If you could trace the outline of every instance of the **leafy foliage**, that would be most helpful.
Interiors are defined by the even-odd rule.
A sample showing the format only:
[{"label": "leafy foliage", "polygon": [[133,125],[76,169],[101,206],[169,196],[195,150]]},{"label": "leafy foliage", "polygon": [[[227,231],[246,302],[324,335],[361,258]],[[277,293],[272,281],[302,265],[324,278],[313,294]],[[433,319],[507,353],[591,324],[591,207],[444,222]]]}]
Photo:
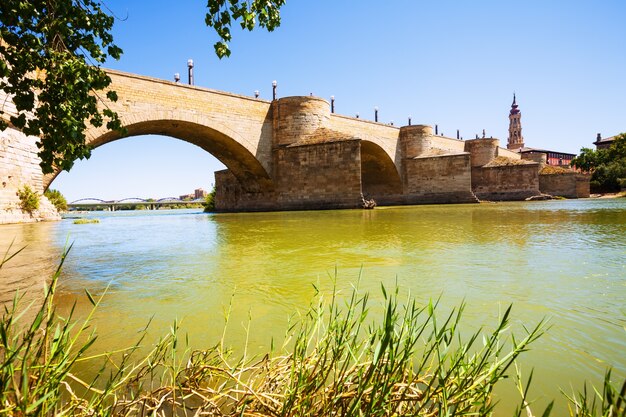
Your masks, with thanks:
[{"label": "leafy foliage", "polygon": [[39,195],[31,189],[29,185],[25,185],[17,191],[18,196],[20,200],[20,206],[23,211],[27,212],[32,215],[33,212],[39,209],[40,199]]},{"label": "leafy foliage", "polygon": [[280,25],[280,16],[279,9],[284,5],[286,0],[209,0],[207,5],[208,11],[205,18],[207,26],[214,28],[220,38],[214,45],[216,55],[221,58],[230,56],[230,50],[228,44],[232,38],[230,29],[232,24],[238,22],[242,29],[252,31],[257,24],[271,32]]},{"label": "leafy foliage", "polygon": [[592,173],[591,183],[592,191],[599,192],[605,192],[618,191],[626,178],[626,132],[616,136],[611,146],[607,149],[594,150],[587,148],[583,148],[578,156],[572,160],[572,164],[584,171]]},{"label": "leafy foliage", "polygon": [[[55,167],[69,171],[76,159],[90,157],[90,150],[84,141],[87,123],[98,128],[105,123],[108,129],[121,129],[121,123],[117,115],[109,109],[99,110],[100,97],[97,92],[104,90],[110,85],[111,79],[97,65],[104,63],[109,56],[117,60],[123,51],[114,44],[110,31],[115,19],[102,10],[99,2],[91,0],[33,0],[29,1],[3,0],[0,5],[0,89],[11,96],[16,108],[17,114],[9,116],[11,125],[27,134],[40,137],[38,156],[42,159],[41,166],[44,173],[52,173]],[[112,101],[118,99],[114,91],[108,91],[105,96]],[[0,128],[4,129],[9,124],[0,120]],[[0,107],[0,116],[5,110]]]},{"label": "leafy foliage", "polygon": [[205,200],[203,204],[204,208],[204,212],[211,212],[215,210],[215,196],[216,190],[214,185],[213,188],[210,193],[206,194]]},{"label": "leafy foliage", "polygon": [[44,194],[46,197],[56,208],[59,212],[67,211],[67,202],[65,198],[60,191],[53,189],[49,189],[44,192]]}]

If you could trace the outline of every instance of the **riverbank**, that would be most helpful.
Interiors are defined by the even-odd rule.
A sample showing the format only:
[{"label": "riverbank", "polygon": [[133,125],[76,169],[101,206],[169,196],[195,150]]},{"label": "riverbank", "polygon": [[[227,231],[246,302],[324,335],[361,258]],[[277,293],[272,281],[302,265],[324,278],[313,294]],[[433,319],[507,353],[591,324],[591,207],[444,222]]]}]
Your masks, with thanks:
[{"label": "riverbank", "polygon": [[590,195],[590,198],[608,199],[615,198],[626,198],[626,191],[620,191],[622,192],[614,193],[593,194]]},{"label": "riverbank", "polygon": [[57,221],[61,220],[61,216],[55,207],[44,195],[40,195],[39,205],[38,208],[30,212],[23,210],[20,206],[21,203],[19,197],[10,193],[7,196],[0,193],[0,197],[3,197],[0,202],[0,226],[7,224],[44,222]]}]

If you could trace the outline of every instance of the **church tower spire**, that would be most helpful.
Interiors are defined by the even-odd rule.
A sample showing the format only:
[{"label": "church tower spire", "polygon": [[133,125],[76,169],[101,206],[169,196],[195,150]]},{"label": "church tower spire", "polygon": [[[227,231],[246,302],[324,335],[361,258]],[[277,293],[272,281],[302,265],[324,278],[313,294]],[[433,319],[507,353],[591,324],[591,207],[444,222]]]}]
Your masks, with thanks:
[{"label": "church tower spire", "polygon": [[516,97],[514,92],[513,102],[510,109],[509,119],[510,120],[509,127],[509,134],[507,146],[507,149],[512,150],[518,150],[524,147],[524,143],[522,134],[521,119],[521,113],[516,102]]}]

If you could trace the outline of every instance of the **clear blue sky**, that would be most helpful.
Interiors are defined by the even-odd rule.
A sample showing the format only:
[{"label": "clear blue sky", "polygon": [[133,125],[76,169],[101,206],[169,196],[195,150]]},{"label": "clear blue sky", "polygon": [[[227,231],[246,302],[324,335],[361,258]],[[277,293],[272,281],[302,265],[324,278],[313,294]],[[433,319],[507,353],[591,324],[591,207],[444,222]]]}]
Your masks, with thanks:
[{"label": "clear blue sky", "polygon": [[[204,25],[205,1],[185,0],[179,2],[111,0],[105,2],[119,19],[113,29],[117,44],[125,50],[122,59],[108,63],[107,67],[170,80],[177,71],[186,82],[186,59],[193,58],[196,85],[248,95],[259,89],[263,98],[270,98],[272,80],[278,80],[278,96],[305,95],[336,96],[336,112],[373,119],[373,107],[380,107],[380,121],[402,125],[411,114],[414,123],[437,124],[446,136],[455,136],[457,128],[467,140],[483,130],[506,143],[509,111],[513,92],[517,93],[526,145],[576,153],[583,147],[591,147],[597,133],[610,136],[626,130],[626,0],[515,1],[409,0],[378,1],[288,0],[282,11],[282,26],[270,34],[261,29],[246,33],[234,28],[231,58],[219,60],[212,51],[216,36]],[[90,160],[78,161],[70,173],[62,173],[51,186],[61,190],[70,201],[83,197],[117,198],[178,196],[199,187],[209,189],[214,180],[213,171],[224,168],[216,159],[193,145],[167,137],[145,136],[121,140],[95,149]]]}]

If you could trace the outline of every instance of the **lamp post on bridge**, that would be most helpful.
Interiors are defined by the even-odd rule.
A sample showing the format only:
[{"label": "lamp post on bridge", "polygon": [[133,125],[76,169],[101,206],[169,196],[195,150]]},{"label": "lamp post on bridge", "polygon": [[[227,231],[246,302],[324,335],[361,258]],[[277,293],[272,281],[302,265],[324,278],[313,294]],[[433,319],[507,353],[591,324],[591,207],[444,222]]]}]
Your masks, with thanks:
[{"label": "lamp post on bridge", "polygon": [[276,100],[277,81],[275,80],[273,81],[272,82],[273,100]]},{"label": "lamp post on bridge", "polygon": [[192,59],[189,59],[187,63],[188,69],[188,81],[189,85],[193,85],[194,84],[193,75],[193,70],[194,64]]},{"label": "lamp post on bridge", "polygon": [[334,113],[335,111],[335,96],[333,95],[331,95],[331,113]]},{"label": "lamp post on bridge", "polygon": [[175,73],[174,76],[175,83],[179,83],[180,81],[180,75],[179,73]]},{"label": "lamp post on bridge", "polygon": [[412,122],[412,117],[410,114],[408,117],[408,125],[411,126]]},{"label": "lamp post on bridge", "polygon": [[260,94],[259,90],[255,90],[254,93],[255,98],[258,98]]},{"label": "lamp post on bridge", "polygon": [[378,107],[374,107],[374,114],[375,122],[378,122],[378,109],[379,111]]}]

